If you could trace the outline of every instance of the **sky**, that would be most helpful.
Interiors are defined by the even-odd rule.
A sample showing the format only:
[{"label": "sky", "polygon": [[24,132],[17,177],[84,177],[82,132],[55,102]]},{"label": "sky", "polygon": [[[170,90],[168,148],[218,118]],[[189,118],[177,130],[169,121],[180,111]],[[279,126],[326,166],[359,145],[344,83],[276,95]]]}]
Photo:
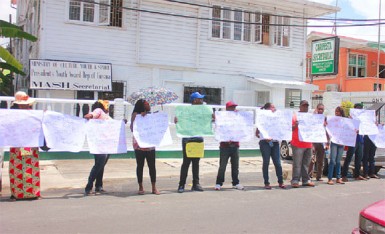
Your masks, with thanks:
[{"label": "sky", "polygon": [[[341,11],[337,13],[337,18],[362,19],[378,19],[379,15],[379,0],[310,0],[312,1],[335,6],[337,1],[339,7],[341,8]],[[372,26],[368,27],[357,27],[341,28],[337,28],[337,35],[344,36],[363,39],[373,41],[378,41],[378,26]],[[13,14],[13,23],[15,20],[16,10],[10,7],[10,0],[0,0],[0,19],[7,21],[9,21],[9,14]],[[315,31],[328,33],[332,33],[332,28],[309,28],[308,33]],[[385,40],[385,24],[381,28],[381,41],[384,42]],[[385,0],[382,0],[382,13],[381,18],[385,20]],[[310,21],[309,24],[316,24],[321,25],[330,24],[332,23],[320,22],[318,21],[314,22]],[[9,41],[1,38],[0,39],[0,45],[5,46]],[[334,18],[334,14],[329,16]]]}]

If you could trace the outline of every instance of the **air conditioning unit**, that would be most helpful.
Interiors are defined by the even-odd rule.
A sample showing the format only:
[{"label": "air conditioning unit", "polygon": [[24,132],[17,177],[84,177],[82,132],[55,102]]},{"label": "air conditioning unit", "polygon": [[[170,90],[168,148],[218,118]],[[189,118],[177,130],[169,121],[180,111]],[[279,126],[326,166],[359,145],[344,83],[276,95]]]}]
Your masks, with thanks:
[{"label": "air conditioning unit", "polygon": [[339,90],[338,91],[339,87],[338,84],[327,84],[326,87],[326,91],[329,92],[338,92]]}]

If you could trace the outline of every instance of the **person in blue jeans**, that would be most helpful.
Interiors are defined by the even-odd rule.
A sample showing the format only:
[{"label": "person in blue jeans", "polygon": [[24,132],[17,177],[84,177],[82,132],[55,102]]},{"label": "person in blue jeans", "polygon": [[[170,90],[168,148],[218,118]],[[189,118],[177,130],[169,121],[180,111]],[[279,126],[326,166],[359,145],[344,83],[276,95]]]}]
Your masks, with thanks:
[{"label": "person in blue jeans", "polygon": [[[262,167],[264,182],[264,188],[270,190],[271,188],[269,180],[269,168],[270,158],[271,158],[275,167],[276,175],[278,179],[278,183],[280,188],[285,189],[286,187],[283,181],[283,175],[281,163],[280,158],[279,143],[277,140],[264,138],[260,133],[258,129],[256,131],[256,136],[261,139],[259,142],[260,150],[262,155],[263,161],[263,167]],[[270,110],[274,113],[276,110],[275,105],[271,103],[267,103],[260,109]]]},{"label": "person in blue jeans", "polygon": [[[344,149],[344,145],[340,145],[333,142],[331,142],[330,147],[330,160],[328,168],[328,180],[327,184],[332,185],[334,184],[333,180],[332,180],[334,172],[334,169],[336,169],[336,183],[340,184],[344,184],[344,183],[341,178],[341,163],[340,163]],[[336,116],[345,117],[345,115],[344,111],[341,107],[337,107],[335,110],[335,114]]]},{"label": "person in blue jeans", "polygon": [[[353,176],[355,180],[365,180],[365,178],[360,175],[361,161],[362,161],[364,144],[363,136],[358,134],[356,140],[356,145],[353,147],[349,146],[347,152],[345,160],[343,164],[342,171],[342,181],[346,182],[348,181],[347,177],[348,169],[349,171],[349,166],[353,156],[353,154],[355,155]],[[362,109],[363,107],[364,106],[360,103],[356,103],[354,106],[355,109]]]},{"label": "person in blue jeans", "polygon": [[364,178],[367,179],[374,178],[379,179],[379,178],[375,173],[375,155],[377,147],[374,144],[370,138],[366,135],[364,137],[364,151],[363,158],[362,163],[363,161],[363,166]]},{"label": "person in blue jeans", "polygon": [[[239,183],[239,177],[238,179],[239,171],[239,142],[234,142],[230,141],[228,142],[220,142],[220,156],[219,167],[217,176],[216,181],[215,190],[220,190],[222,185],[225,180],[225,173],[228,162],[230,157],[231,162],[231,166],[232,184],[235,189],[243,190],[244,186]],[[237,104],[231,101],[226,103],[226,111],[236,111]]]}]

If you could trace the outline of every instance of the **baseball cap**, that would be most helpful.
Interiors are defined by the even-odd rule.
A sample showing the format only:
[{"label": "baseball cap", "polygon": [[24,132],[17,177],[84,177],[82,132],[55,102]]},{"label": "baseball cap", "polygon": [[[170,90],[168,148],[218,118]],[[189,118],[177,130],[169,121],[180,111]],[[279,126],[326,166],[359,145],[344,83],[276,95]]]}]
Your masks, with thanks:
[{"label": "baseball cap", "polygon": [[226,108],[234,106],[238,106],[239,105],[231,101],[230,101],[226,103]]},{"label": "baseball cap", "polygon": [[205,95],[201,95],[199,92],[195,92],[191,94],[190,97],[190,101],[192,101],[198,98],[202,99],[206,96]]}]

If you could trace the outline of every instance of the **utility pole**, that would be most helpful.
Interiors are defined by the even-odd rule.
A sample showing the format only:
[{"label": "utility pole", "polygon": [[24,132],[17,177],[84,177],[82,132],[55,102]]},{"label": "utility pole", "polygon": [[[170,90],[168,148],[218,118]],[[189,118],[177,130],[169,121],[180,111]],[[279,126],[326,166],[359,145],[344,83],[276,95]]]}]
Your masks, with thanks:
[{"label": "utility pole", "polygon": [[377,96],[379,99],[379,83],[380,65],[380,52],[381,32],[381,0],[379,0],[379,10],[378,27],[378,48],[377,55],[377,80],[376,78],[377,84]]}]

